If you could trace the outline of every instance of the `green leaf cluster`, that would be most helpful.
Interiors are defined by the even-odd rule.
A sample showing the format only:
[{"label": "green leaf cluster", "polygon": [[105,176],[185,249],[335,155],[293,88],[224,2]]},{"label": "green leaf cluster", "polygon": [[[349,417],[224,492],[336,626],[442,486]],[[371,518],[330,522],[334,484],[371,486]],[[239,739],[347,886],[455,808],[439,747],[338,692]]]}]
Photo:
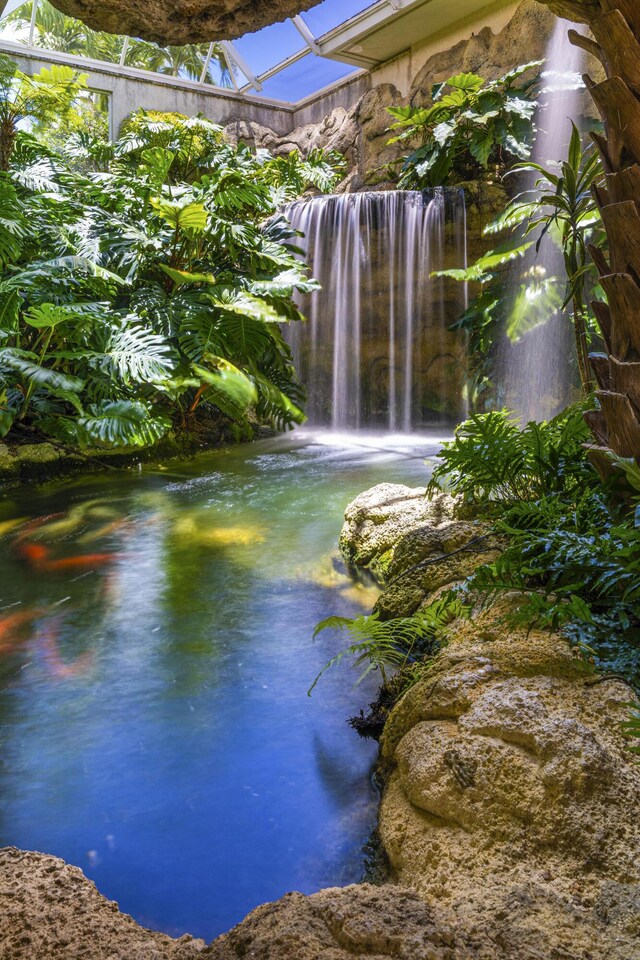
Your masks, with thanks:
[{"label": "green leaf cluster", "polygon": [[324,630],[345,630],[353,641],[328,662],[314,681],[309,691],[309,696],[326,670],[340,663],[346,658],[352,658],[354,667],[361,670],[357,683],[361,683],[372,670],[379,670],[384,684],[388,681],[388,672],[401,670],[410,664],[434,655],[443,641],[445,628],[454,620],[466,614],[467,610],[462,601],[451,593],[446,593],[412,616],[381,621],[378,613],[352,619],[335,616],[329,617],[317,624],[314,633],[314,639]]},{"label": "green leaf cluster", "polygon": [[[201,117],[150,116],[141,111],[134,116],[124,137],[109,147],[89,143],[79,163],[79,144],[58,155],[30,134],[17,133],[8,172],[0,173],[0,434],[28,428],[76,446],[150,445],[173,427],[193,427],[203,403],[246,430],[255,419],[283,428],[302,421],[303,390],[297,380],[282,327],[301,320],[294,293],[316,289],[296,248],[296,234],[280,212],[283,200],[321,183],[331,188],[339,175],[332,158],[316,152],[310,159],[291,154],[284,162],[225,140],[218,126]],[[14,69],[13,84],[24,83]]]},{"label": "green leaf cluster", "polygon": [[461,73],[433,87],[430,107],[403,106],[386,108],[395,121],[390,129],[398,132],[388,143],[407,142],[417,145],[403,158],[399,184],[401,188],[430,188],[474,177],[492,164],[501,167],[515,159],[528,160],[534,132],[535,99],[530,96],[536,80],[523,80],[523,76],[538,68],[542,61],[536,61],[516,68],[497,80],[489,81],[474,73]]}]

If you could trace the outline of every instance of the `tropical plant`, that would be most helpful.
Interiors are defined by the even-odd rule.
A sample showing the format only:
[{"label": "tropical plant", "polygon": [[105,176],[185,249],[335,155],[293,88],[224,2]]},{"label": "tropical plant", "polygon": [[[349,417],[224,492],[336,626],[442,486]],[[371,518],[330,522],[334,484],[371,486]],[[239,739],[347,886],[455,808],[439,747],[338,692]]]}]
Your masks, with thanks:
[{"label": "tropical plant", "polygon": [[[584,148],[578,129],[574,124],[568,158],[553,169],[532,163],[515,165],[506,175],[536,174],[535,184],[510,201],[504,212],[485,228],[485,235],[511,233],[509,237],[466,268],[442,271],[435,275],[480,285],[480,292],[472,298],[464,314],[455,321],[451,328],[464,330],[470,338],[470,370],[472,398],[475,404],[491,392],[492,364],[502,339],[516,340],[529,330],[571,305],[576,352],[584,393],[589,394],[593,387],[588,359],[590,350],[599,343],[595,317],[589,305],[599,282],[593,258],[607,243],[593,191],[603,176],[601,160],[594,147]],[[531,255],[539,252],[541,243],[547,235],[561,248],[564,260],[565,278],[549,276]],[[510,264],[509,286],[515,292],[505,297],[505,267]],[[523,269],[518,270],[514,261],[524,259]]]},{"label": "tropical plant", "polygon": [[335,616],[329,617],[317,624],[314,633],[314,639],[325,629],[344,630],[353,638],[353,643],[333,657],[317,676],[308,692],[309,696],[326,670],[340,663],[347,657],[355,658],[354,667],[363,669],[357,681],[358,684],[373,670],[379,670],[384,684],[389,680],[388,670],[397,671],[418,660],[423,660],[434,655],[443,639],[443,632],[452,621],[464,615],[468,610],[459,599],[448,592],[412,616],[381,621],[378,613],[353,619]]},{"label": "tropical plant", "polygon": [[496,411],[472,416],[457,428],[453,440],[444,444],[428,488],[431,493],[445,487],[475,503],[499,502],[502,508],[507,504],[588,489],[597,482],[596,474],[585,461],[583,447],[590,434],[582,416],[582,405],[576,405],[548,422],[530,422],[521,428],[519,421],[507,411]]},{"label": "tropical plant", "polygon": [[433,187],[473,177],[490,165],[501,167],[514,159],[527,160],[530,155],[530,145],[533,138],[536,101],[530,96],[537,78],[524,81],[517,87],[515,82],[541,65],[539,61],[520,66],[497,80],[487,81],[475,73],[461,73],[432,88],[432,105],[424,107],[405,106],[386,108],[395,120],[390,129],[399,132],[389,143],[418,141],[418,146],[403,158],[399,186],[403,188],[418,188]]},{"label": "tropical plant", "polygon": [[[435,490],[447,486],[476,505],[475,509],[493,518],[492,529],[506,545],[498,559],[477,569],[459,590],[459,599],[489,604],[506,595],[510,596],[508,623],[529,628],[534,625],[561,631],[602,669],[619,671],[638,685],[640,676],[640,469],[632,460],[615,460],[615,476],[604,485],[587,460],[584,441],[587,428],[582,416],[583,405],[576,405],[549,423],[530,423],[522,432],[505,412],[476,417],[462,426],[453,442],[446,445],[431,485]],[[627,496],[621,499],[615,485],[624,480]]]},{"label": "tropical plant", "polygon": [[[298,257],[294,232],[278,211],[288,187],[272,185],[283,173],[269,156],[227,143],[219,127],[200,117],[145,120],[140,116],[126,136],[102,155],[106,169],[83,174],[78,168],[79,144],[73,144],[70,158],[58,157],[30,135],[19,134],[10,173],[0,178],[0,432],[34,430],[72,445],[148,445],[167,432],[173,422],[195,428],[202,403],[246,429],[251,417],[283,427],[304,419],[299,405],[303,397],[281,326],[301,318],[292,298],[294,291],[316,289]],[[318,167],[326,174],[328,158],[317,156]],[[304,172],[296,171],[297,185],[307,185]],[[87,156],[99,149],[85,143]],[[158,144],[160,136],[174,149]]]},{"label": "tropical plant", "polygon": [[636,267],[636,239],[638,231],[638,204],[640,200],[640,93],[638,89],[637,65],[640,60],[640,7],[632,0],[541,0],[566,18],[589,24],[593,40],[574,31],[570,35],[573,43],[586,49],[600,60],[606,70],[606,79],[598,83],[588,80],[587,86],[605,123],[606,136],[593,135],[606,170],[605,185],[595,194],[602,214],[611,254],[610,262],[602,255],[597,258],[597,267],[608,302],[599,301],[595,308],[605,343],[606,355],[594,358],[593,369],[599,388],[596,394],[601,409],[589,412],[589,423],[601,447],[623,457],[640,457],[640,370],[637,365],[638,343],[636,333],[638,326],[640,276]]},{"label": "tropical plant", "polygon": [[537,250],[548,231],[555,234],[562,249],[567,281],[567,288],[563,308],[571,303],[578,361],[582,383],[586,394],[592,391],[592,381],[589,364],[589,352],[594,319],[588,308],[588,302],[598,281],[597,271],[590,251],[602,249],[606,242],[600,214],[594,194],[604,175],[601,159],[593,144],[584,149],[579,129],[572,123],[572,132],[567,159],[554,169],[533,163],[515,165],[512,173],[533,173],[537,178],[533,187],[518,195],[508,206],[503,214],[487,228],[487,233],[524,229],[524,237],[537,234]]},{"label": "tropical plant", "polygon": [[20,122],[27,120],[34,123],[58,122],[70,113],[74,101],[86,86],[86,76],[77,73],[67,66],[53,65],[50,69],[44,68],[36,75],[28,75],[19,70],[14,62],[7,56],[0,54],[0,171],[8,171]]}]

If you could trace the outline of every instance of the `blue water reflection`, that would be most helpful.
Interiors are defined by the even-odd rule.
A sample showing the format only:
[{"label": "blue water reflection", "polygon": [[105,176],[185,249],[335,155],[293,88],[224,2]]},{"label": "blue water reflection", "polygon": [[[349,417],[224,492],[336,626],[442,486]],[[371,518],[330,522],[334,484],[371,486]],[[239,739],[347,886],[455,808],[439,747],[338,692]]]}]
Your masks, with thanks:
[{"label": "blue water reflection", "polygon": [[375,747],[358,739],[344,721],[370,699],[374,685],[355,689],[348,670],[329,671],[310,699],[306,691],[319,669],[342,645],[341,637],[324,635],[312,644],[313,624],[330,613],[353,615],[371,608],[372,589],[354,584],[340,569],[334,552],[344,506],[359,491],[380,480],[423,484],[426,472],[422,456],[436,452],[437,441],[386,443],[376,437],[357,447],[339,437],[319,438],[295,435],[138,473],[109,474],[6,495],[0,513],[0,731],[1,747],[0,842],[56,854],[81,867],[103,893],[144,924],[177,935],[187,931],[209,939],[236,923],[253,907],[293,889],[307,892],[360,879],[363,847],[375,817],[376,798],[370,780]]}]

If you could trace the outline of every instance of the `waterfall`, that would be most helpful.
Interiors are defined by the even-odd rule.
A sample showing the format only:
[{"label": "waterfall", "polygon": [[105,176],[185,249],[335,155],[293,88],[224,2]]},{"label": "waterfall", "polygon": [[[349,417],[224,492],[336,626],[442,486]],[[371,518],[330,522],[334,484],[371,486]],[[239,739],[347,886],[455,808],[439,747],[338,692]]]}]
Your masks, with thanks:
[{"label": "waterfall", "polygon": [[[531,282],[525,296],[531,300],[543,296],[540,282],[557,276],[558,282],[552,287],[553,297],[546,300],[547,316],[507,349],[501,351],[498,361],[497,379],[502,385],[504,395],[501,399],[521,417],[522,421],[547,419],[560,411],[570,400],[575,378],[575,345],[570,319],[560,308],[565,295],[565,269],[562,251],[550,235],[546,234],[537,253],[531,251],[523,263]],[[584,51],[570,43],[567,30],[578,25],[558,19],[548,44],[541,104],[537,117],[538,132],[533,151],[533,161],[547,167],[552,167],[567,158],[572,120],[579,116],[584,87],[581,78],[584,67]],[[511,297],[513,325],[517,326],[522,300],[517,297],[522,282],[519,277],[507,294]],[[530,175],[526,188],[533,188],[538,175]]]},{"label": "waterfall", "polygon": [[459,419],[463,412],[465,340],[446,328],[464,308],[464,285],[430,275],[435,270],[466,265],[466,233],[463,191],[440,189],[426,193],[415,191],[384,191],[325,196],[291,204],[286,212],[293,226],[304,235],[301,244],[312,275],[323,289],[297,298],[307,321],[291,325],[286,332],[300,377],[308,392],[307,411],[310,423],[335,429],[381,428],[407,432],[431,424]]}]

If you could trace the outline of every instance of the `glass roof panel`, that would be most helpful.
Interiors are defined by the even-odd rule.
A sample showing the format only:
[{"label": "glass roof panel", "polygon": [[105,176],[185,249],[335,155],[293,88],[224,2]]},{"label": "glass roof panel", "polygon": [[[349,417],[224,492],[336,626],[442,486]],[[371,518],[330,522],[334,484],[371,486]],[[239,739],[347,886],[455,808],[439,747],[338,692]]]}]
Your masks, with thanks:
[{"label": "glass roof panel", "polygon": [[351,74],[357,72],[357,68],[351,65],[309,54],[264,82],[261,95],[267,97],[292,102],[305,98],[326,86]]},{"label": "glass roof panel", "polygon": [[365,0],[324,0],[320,4],[304,12],[300,15],[317,39],[362,11],[373,5]]},{"label": "glass roof panel", "polygon": [[238,51],[256,76],[258,76],[292,55],[308,47],[301,35],[290,21],[284,21],[264,28],[254,33],[246,34],[240,38],[233,41],[233,45]]}]

